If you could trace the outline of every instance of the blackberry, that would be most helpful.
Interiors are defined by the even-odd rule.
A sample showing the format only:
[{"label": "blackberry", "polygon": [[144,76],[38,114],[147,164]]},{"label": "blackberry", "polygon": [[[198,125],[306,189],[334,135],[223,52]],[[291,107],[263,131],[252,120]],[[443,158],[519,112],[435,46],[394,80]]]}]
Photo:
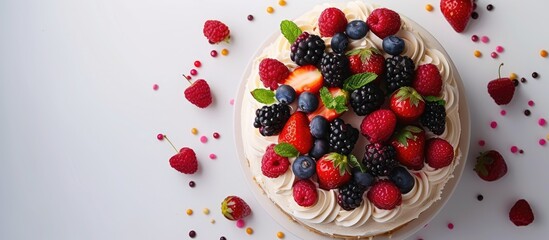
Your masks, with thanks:
[{"label": "blackberry", "polygon": [[413,61],[409,57],[397,55],[398,56],[393,56],[385,60],[386,71],[385,76],[386,82],[386,86],[389,94],[390,94],[399,88],[405,86],[411,86],[414,76],[414,72],[415,66]]},{"label": "blackberry", "polygon": [[254,128],[259,128],[259,132],[264,136],[270,136],[278,134],[282,129],[290,116],[290,108],[288,105],[280,104],[274,104],[269,106],[264,106],[261,108],[256,110],[256,115],[254,123]]},{"label": "blackberry", "polygon": [[291,60],[295,62],[298,66],[311,65],[317,65],[320,61],[326,47],[324,42],[319,36],[305,32],[301,34],[291,46],[291,51],[290,56]]},{"label": "blackberry", "polygon": [[425,107],[424,113],[421,116],[420,120],[422,125],[428,129],[433,133],[437,135],[443,134],[445,130],[446,118],[446,113],[444,105],[437,101],[435,102],[427,101]]},{"label": "blackberry", "polygon": [[350,96],[350,103],[355,113],[360,116],[364,116],[378,109],[383,105],[384,101],[384,95],[380,88],[373,84],[367,84],[360,88],[353,91]]},{"label": "blackberry", "polygon": [[398,165],[398,161],[395,159],[396,153],[395,149],[390,145],[385,146],[385,145],[378,143],[366,145],[366,151],[363,159],[363,163],[372,175],[377,176],[386,176]]},{"label": "blackberry", "polygon": [[336,152],[345,155],[347,155],[351,153],[358,139],[359,131],[351,125],[345,123],[341,118],[335,118],[330,124],[330,129],[328,141],[329,141],[329,146],[330,152]]},{"label": "blackberry", "polygon": [[338,203],[344,210],[349,211],[354,209],[358,207],[362,204],[363,200],[363,195],[366,189],[366,188],[357,183],[353,179],[349,182],[338,189],[338,194],[337,199]]},{"label": "blackberry", "polygon": [[349,61],[347,57],[343,54],[339,53],[336,54],[332,53],[324,53],[324,54],[320,62],[320,69],[322,73],[324,81],[324,85],[331,87],[342,87],[344,80],[350,75],[349,66]]}]

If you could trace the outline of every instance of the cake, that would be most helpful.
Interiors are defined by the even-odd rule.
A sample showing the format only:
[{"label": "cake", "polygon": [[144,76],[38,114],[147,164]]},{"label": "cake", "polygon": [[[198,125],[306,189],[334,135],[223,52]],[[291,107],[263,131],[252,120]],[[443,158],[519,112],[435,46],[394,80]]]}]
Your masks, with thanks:
[{"label": "cake", "polygon": [[[351,68],[346,73],[338,73],[337,69],[327,73],[339,60],[330,66],[329,59],[322,63],[311,64],[301,61],[292,50],[292,44],[284,34],[277,34],[253,60],[250,74],[244,80],[245,88],[241,103],[240,120],[243,152],[247,163],[247,168],[256,184],[278,209],[305,228],[322,235],[338,238],[371,238],[385,234],[390,234],[417,218],[439,200],[446,184],[455,175],[454,171],[460,162],[462,154],[460,148],[461,127],[459,112],[459,95],[456,77],[449,58],[437,43],[425,39],[421,28],[417,24],[400,14],[400,26],[393,35],[404,41],[404,50],[397,56],[405,56],[413,62],[414,71],[413,81],[418,81],[417,67],[425,65],[436,66],[442,83],[437,101],[442,103],[445,116],[442,132],[430,127],[423,120],[424,110],[421,117],[407,119],[400,114],[395,114],[398,122],[390,138],[372,136],[364,126],[373,112],[396,112],[391,102],[395,94],[405,88],[409,89],[415,83],[393,86],[388,82],[387,69],[365,85],[377,85],[383,92],[383,102],[372,109],[368,107],[366,112],[350,104],[352,91],[348,91],[345,104],[348,110],[334,119],[329,118],[329,126],[337,128],[347,124],[360,132],[357,139],[346,140],[343,146],[335,140],[324,139],[329,145],[327,152],[338,151],[348,165],[343,171],[351,176],[344,179],[345,183],[334,186],[327,186],[316,172],[305,181],[313,184],[316,193],[312,204],[298,203],[294,196],[294,184],[302,181],[293,170],[296,150],[300,156],[310,156],[317,134],[298,134],[298,138],[304,138],[306,148],[280,136],[296,130],[286,124],[291,115],[307,116],[307,120],[313,119],[327,103],[319,96],[322,91],[315,86],[298,90],[292,105],[282,100],[284,96],[274,96],[280,85],[296,85],[289,80],[296,71],[304,71],[300,65],[316,68],[322,74],[324,87],[328,87],[333,98],[339,94],[332,90],[342,88],[342,83],[333,83],[339,74],[347,80],[353,76]],[[423,131],[428,142],[436,138],[450,144],[452,151],[450,162],[441,167],[426,161],[428,147],[422,146],[421,165],[411,165],[404,161],[395,143],[396,134],[411,126]],[[366,22],[371,13],[380,7],[361,1],[342,3],[332,3],[319,5],[292,21],[300,30],[300,38],[304,39],[303,33],[318,36],[324,42],[325,50],[322,58],[334,51],[331,45],[333,36],[321,36],[319,24],[319,18],[327,8],[336,8],[343,12],[347,21],[360,20]],[[413,180],[413,187],[400,194],[400,200],[393,206],[381,207],[377,200],[372,201],[369,195],[374,185],[383,182],[392,182],[392,175],[396,168],[406,169]],[[350,39],[344,52],[348,54],[358,49],[376,49],[385,58],[384,65],[390,64],[392,56],[383,48],[383,40],[370,28],[365,37],[356,40]],[[358,185],[355,176],[357,171],[367,172],[375,179],[371,186],[365,186],[358,192],[361,197],[358,204],[342,207],[342,189],[353,189],[351,184]],[[265,158],[287,158],[283,173],[273,175],[265,173],[262,167]],[[375,149],[374,142],[391,150],[382,164],[367,160],[366,148]],[[298,99],[304,90],[311,92],[316,96],[320,106],[309,111],[309,106],[297,106]],[[264,127],[257,117],[262,108],[277,105],[269,108],[280,118],[270,122]],[[295,146],[290,157],[273,155],[273,144],[281,145],[283,141]],[[271,70],[285,78],[274,83],[267,83],[260,75]],[[261,62],[266,59],[273,59],[282,64],[289,70],[287,74],[281,65],[274,64],[260,71]],[[421,96],[421,102],[427,103],[427,108],[432,108],[433,103],[428,96]],[[327,153],[314,158],[318,168],[319,161],[332,153]],[[351,160],[351,155],[357,157],[360,167]],[[348,139],[357,134],[349,130]],[[258,101],[258,94],[267,99]],[[330,58],[343,55],[335,53]],[[362,73],[361,78],[368,77]]]}]

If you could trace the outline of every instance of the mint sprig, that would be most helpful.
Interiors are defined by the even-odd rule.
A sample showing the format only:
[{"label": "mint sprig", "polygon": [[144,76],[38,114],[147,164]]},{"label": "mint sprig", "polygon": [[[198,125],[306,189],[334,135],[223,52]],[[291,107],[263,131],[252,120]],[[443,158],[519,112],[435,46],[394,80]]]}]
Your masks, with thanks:
[{"label": "mint sprig", "polygon": [[272,91],[267,89],[263,89],[257,88],[259,89],[254,89],[251,93],[255,100],[256,100],[261,103],[266,104],[272,104],[276,102],[275,95],[276,94]]},{"label": "mint sprig", "polygon": [[296,157],[299,155],[299,151],[291,144],[287,143],[280,143],[276,145],[275,144],[274,150],[277,155],[284,157]]},{"label": "mint sprig", "polygon": [[355,74],[345,80],[343,86],[344,89],[350,92],[360,88],[375,80],[376,79],[378,75],[374,73],[371,73],[367,72],[365,73]]},{"label": "mint sprig", "polygon": [[280,24],[280,28],[281,32],[284,36],[291,44],[294,43],[297,38],[302,34],[302,30],[293,22],[289,20],[283,20]]},{"label": "mint sprig", "polygon": [[321,101],[322,101],[326,108],[335,110],[338,114],[340,114],[348,110],[347,103],[347,99],[345,95],[341,95],[334,97],[326,87],[322,87],[320,90],[320,95]]},{"label": "mint sprig", "polygon": [[349,164],[351,167],[359,169],[362,172],[366,172],[366,167],[353,155],[351,154],[348,156]]},{"label": "mint sprig", "polygon": [[439,105],[445,106],[446,105],[446,101],[444,99],[434,96],[427,96],[423,98],[426,100],[424,101],[429,102],[434,102]]}]

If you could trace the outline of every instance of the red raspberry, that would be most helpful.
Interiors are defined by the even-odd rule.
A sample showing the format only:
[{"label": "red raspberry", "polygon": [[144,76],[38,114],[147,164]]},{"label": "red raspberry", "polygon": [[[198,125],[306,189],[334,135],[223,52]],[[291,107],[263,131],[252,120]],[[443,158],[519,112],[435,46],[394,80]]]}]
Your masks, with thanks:
[{"label": "red raspberry", "polygon": [[259,72],[260,78],[264,86],[273,90],[278,89],[278,83],[282,82],[287,78],[290,73],[289,69],[281,62],[275,59],[269,58],[265,58],[260,62],[259,67]]},{"label": "red raspberry", "polygon": [[393,133],[396,126],[396,116],[391,110],[381,109],[382,110],[377,110],[371,113],[366,117],[363,120],[361,124],[361,134],[365,136],[372,143],[376,143],[383,142],[389,139]]},{"label": "red raspberry", "polygon": [[534,215],[532,210],[529,204],[526,200],[522,199],[519,199],[510,210],[509,215],[510,220],[517,226],[524,226],[528,225],[534,221]]},{"label": "red raspberry", "polygon": [[387,179],[383,179],[378,181],[372,186],[367,194],[368,199],[378,208],[381,209],[389,210],[393,209],[401,204],[402,200],[401,193],[399,189],[394,183]]},{"label": "red raspberry", "polygon": [[331,7],[326,9],[321,13],[318,21],[320,34],[323,37],[333,37],[336,33],[340,33],[344,32],[348,23],[344,13],[340,9]]},{"label": "red raspberry", "polygon": [[204,25],[203,32],[204,36],[208,39],[211,44],[215,44],[223,41],[227,41],[230,37],[230,31],[228,27],[223,23],[217,20],[207,20]]},{"label": "red raspberry", "polygon": [[169,161],[171,167],[182,173],[187,174],[192,174],[196,172],[198,168],[198,164],[197,159],[195,153],[191,148],[185,147],[180,150],[180,152],[170,158]]},{"label": "red raspberry", "polygon": [[439,96],[442,89],[442,81],[440,73],[438,69],[435,65],[431,64],[424,64],[418,66],[415,73],[415,78],[413,81],[413,88],[415,88],[417,92],[424,96]]},{"label": "red raspberry", "polygon": [[288,158],[279,155],[275,153],[274,148],[275,144],[270,144],[267,148],[265,153],[262,158],[261,167],[262,173],[267,177],[271,178],[275,178],[285,173],[288,169],[290,165]]},{"label": "red raspberry", "polygon": [[432,138],[427,141],[425,149],[425,159],[428,165],[436,169],[448,166],[451,164],[454,158],[454,150],[451,144],[446,141],[446,140],[438,138]]},{"label": "red raspberry", "polygon": [[212,98],[210,88],[208,84],[205,80],[201,79],[200,79],[192,83],[184,92],[185,98],[193,104],[200,108],[204,108],[208,106],[212,103]]},{"label": "red raspberry", "polygon": [[293,196],[295,201],[298,205],[303,207],[307,207],[311,206],[315,204],[318,198],[318,195],[316,187],[313,182],[307,179],[303,179],[305,180],[298,180],[298,181],[294,183],[293,190]]},{"label": "red raspberry", "polygon": [[382,39],[390,35],[394,35],[400,30],[401,22],[399,14],[389,9],[383,8],[377,8],[369,15],[366,22],[371,31],[377,36]]}]

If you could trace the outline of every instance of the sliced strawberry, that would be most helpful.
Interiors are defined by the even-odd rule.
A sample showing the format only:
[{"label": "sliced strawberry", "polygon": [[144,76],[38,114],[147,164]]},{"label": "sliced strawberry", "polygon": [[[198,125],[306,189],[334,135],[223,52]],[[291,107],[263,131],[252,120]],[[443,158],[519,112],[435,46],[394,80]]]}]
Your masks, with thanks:
[{"label": "sliced strawberry", "polygon": [[[325,118],[330,122],[341,115],[345,112],[340,112],[339,114],[335,108],[329,108],[322,102],[324,101],[319,101],[319,107],[313,112],[307,115],[310,121],[316,116],[319,115],[324,117]],[[349,96],[348,92],[340,88],[334,87],[330,87],[332,88],[328,88],[328,90],[334,99],[339,96],[344,96],[347,104]]]},{"label": "sliced strawberry", "polygon": [[278,143],[288,143],[292,145],[302,154],[308,153],[312,146],[313,142],[313,138],[310,132],[309,125],[309,121],[306,115],[302,112],[297,111],[293,114],[286,123],[280,134],[278,138]]},{"label": "sliced strawberry", "polygon": [[320,89],[323,85],[323,77],[321,71],[313,65],[307,65],[296,68],[293,72],[291,72],[288,76],[283,82],[283,84],[290,85],[295,90],[298,95],[303,92],[307,91],[316,94]]}]

